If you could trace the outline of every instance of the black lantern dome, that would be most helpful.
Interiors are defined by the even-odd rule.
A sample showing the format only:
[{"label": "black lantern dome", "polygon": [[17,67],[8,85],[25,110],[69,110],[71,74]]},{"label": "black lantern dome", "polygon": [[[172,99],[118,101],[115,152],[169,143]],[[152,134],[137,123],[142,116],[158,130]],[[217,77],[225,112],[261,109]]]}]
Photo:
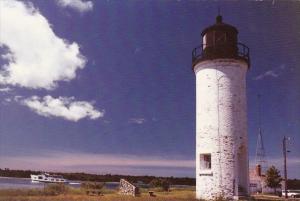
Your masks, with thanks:
[{"label": "black lantern dome", "polygon": [[199,61],[210,60],[214,59],[227,58],[238,59],[243,60],[248,63],[248,67],[250,65],[249,48],[245,45],[241,43],[238,43],[238,31],[235,27],[225,23],[223,23],[222,16],[218,15],[216,18],[216,22],[215,24],[204,29],[201,35],[203,40],[203,44],[193,50],[192,56],[193,68]]}]

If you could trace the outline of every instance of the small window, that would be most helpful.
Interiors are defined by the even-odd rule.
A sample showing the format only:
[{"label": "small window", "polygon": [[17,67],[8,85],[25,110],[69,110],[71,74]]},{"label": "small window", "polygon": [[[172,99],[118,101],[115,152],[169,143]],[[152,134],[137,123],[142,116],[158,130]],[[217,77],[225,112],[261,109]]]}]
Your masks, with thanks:
[{"label": "small window", "polygon": [[211,154],[200,154],[200,169],[203,170],[211,169]]}]

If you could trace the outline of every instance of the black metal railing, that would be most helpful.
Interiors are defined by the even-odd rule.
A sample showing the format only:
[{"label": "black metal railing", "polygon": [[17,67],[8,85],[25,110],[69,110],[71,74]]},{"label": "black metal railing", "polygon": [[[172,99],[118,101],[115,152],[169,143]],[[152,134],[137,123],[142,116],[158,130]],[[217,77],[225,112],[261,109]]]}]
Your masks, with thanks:
[{"label": "black metal railing", "polygon": [[208,46],[203,44],[193,49],[192,54],[192,62],[193,66],[200,61],[204,60],[222,58],[230,58],[241,59],[247,62],[250,67],[250,65],[249,48],[245,45],[241,43],[237,43],[236,45],[228,44],[224,43],[226,44],[220,44],[212,46]]}]

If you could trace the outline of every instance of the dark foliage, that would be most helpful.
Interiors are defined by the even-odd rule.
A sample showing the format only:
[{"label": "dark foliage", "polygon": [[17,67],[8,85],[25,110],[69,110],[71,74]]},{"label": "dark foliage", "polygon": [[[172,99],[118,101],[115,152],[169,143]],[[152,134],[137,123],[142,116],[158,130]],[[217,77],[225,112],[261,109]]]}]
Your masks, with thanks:
[{"label": "dark foliage", "polygon": [[86,189],[102,189],[104,187],[105,183],[103,182],[85,182],[81,183],[81,188]]},{"label": "dark foliage", "polygon": [[280,171],[278,170],[273,166],[272,166],[267,170],[266,175],[266,183],[268,187],[273,188],[275,193],[276,193],[276,188],[280,187],[281,186],[280,182],[281,184],[282,179],[280,175]]},{"label": "dark foliage", "polygon": [[170,187],[170,182],[166,179],[160,178],[156,178],[154,179],[149,183],[151,187],[158,187],[162,188],[163,191],[169,191]]},{"label": "dark foliage", "polygon": [[69,187],[63,184],[48,184],[44,189],[44,194],[47,195],[55,195],[64,194],[68,192],[69,191]]},{"label": "dark foliage", "polygon": [[298,179],[289,179],[291,180],[287,180],[287,188],[292,190],[296,190],[300,189],[300,180]]}]

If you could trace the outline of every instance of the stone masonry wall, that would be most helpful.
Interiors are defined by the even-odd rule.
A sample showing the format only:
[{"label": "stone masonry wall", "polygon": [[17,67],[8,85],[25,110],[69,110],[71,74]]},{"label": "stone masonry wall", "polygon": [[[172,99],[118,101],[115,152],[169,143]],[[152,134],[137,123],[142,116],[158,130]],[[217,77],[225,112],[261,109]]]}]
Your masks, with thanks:
[{"label": "stone masonry wall", "polygon": [[[245,62],[232,59],[215,59],[217,60],[204,61],[199,63],[195,66],[196,82],[196,197],[204,199],[214,199],[215,197],[222,196],[232,199],[242,193],[247,195],[249,186],[248,165],[248,150],[246,104],[246,79],[247,65]],[[200,170],[200,154],[211,154],[211,169]]]},{"label": "stone masonry wall", "polygon": [[139,193],[139,188],[129,182],[124,179],[122,179],[120,180],[119,189],[119,193],[121,194],[128,195],[137,196]]}]

